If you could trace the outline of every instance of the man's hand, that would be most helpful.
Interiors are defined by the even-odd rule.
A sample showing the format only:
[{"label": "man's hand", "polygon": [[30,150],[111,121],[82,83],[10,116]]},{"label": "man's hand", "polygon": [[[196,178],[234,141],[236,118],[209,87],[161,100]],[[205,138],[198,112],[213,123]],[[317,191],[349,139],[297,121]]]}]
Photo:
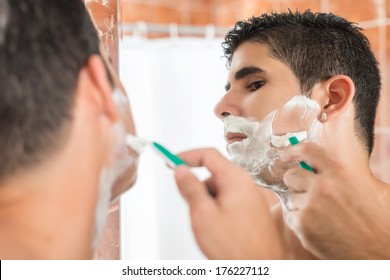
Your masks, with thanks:
[{"label": "man's hand", "polygon": [[[198,244],[205,255],[211,259],[279,259],[283,256],[282,252],[281,239],[277,232],[276,225],[271,216],[267,203],[262,195],[260,188],[254,185],[249,174],[239,167],[228,160],[214,149],[199,149],[179,154],[188,165],[198,167],[202,166],[207,168],[212,175],[203,183],[185,166],[178,167],[175,172],[175,177],[181,193],[189,205],[193,230]],[[214,193],[214,197],[209,194],[210,189]]]},{"label": "man's hand", "polygon": [[292,192],[289,201],[290,211],[286,213],[286,223],[296,234],[306,249],[320,258],[327,259],[390,259],[390,222],[389,207],[383,207],[385,197],[389,187],[374,178],[369,172],[350,170],[348,166],[343,166],[338,162],[330,157],[323,148],[313,143],[303,143],[289,149],[283,157],[287,161],[304,161],[315,169],[315,174],[299,168],[295,168],[288,170],[284,177],[285,182]]}]

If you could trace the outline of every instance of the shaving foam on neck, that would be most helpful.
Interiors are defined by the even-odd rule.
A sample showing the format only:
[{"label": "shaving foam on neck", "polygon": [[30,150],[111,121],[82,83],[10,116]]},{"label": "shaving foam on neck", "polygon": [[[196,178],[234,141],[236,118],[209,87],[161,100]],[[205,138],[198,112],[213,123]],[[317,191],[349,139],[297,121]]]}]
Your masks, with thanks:
[{"label": "shaving foam on neck", "polygon": [[130,167],[136,165],[137,159],[128,153],[125,141],[126,131],[125,127],[118,121],[115,125],[114,123],[109,131],[110,145],[110,151],[109,160],[106,165],[102,167],[100,171],[98,198],[95,213],[95,225],[92,246],[93,250],[96,250],[103,235],[107,212],[110,206],[112,191],[117,181]]}]

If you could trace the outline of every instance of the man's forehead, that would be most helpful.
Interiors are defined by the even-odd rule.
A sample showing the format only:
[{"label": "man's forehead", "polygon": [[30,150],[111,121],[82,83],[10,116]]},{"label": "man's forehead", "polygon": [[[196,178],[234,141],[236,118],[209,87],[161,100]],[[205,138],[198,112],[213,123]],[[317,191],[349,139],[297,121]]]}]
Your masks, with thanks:
[{"label": "man's forehead", "polygon": [[234,74],[244,68],[251,68],[256,67],[266,72],[266,66],[276,60],[270,54],[267,46],[263,44],[250,42],[246,42],[238,47],[234,53],[232,58],[232,62],[229,69],[229,74]]},{"label": "man's forehead", "polygon": [[272,58],[271,53],[269,48],[266,44],[262,43],[254,42],[243,42],[234,52],[232,58],[232,65],[237,64],[247,63],[257,58]]},{"label": "man's forehead", "polygon": [[[237,48],[233,55],[231,64],[229,70],[228,78],[231,82],[236,77],[249,76],[242,74],[247,74],[248,72],[252,75],[260,74],[263,76],[271,76],[278,73],[289,74],[293,72],[290,67],[278,59],[273,56],[269,48],[266,44],[255,42],[245,42]],[[254,71],[256,67],[259,71]]]}]

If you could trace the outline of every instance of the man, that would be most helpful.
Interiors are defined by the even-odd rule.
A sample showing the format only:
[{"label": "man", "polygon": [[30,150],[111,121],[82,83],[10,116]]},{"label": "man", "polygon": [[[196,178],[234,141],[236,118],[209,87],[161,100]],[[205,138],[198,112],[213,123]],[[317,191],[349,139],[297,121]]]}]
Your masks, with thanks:
[{"label": "man", "polygon": [[[274,221],[265,225],[272,229],[276,223],[279,234],[269,239],[278,245],[278,237],[282,239],[283,257],[290,259],[331,258],[389,258],[389,214],[390,206],[389,186],[373,177],[369,168],[369,158],[373,147],[375,114],[380,92],[380,76],[377,63],[366,38],[356,26],[337,16],[307,11],[303,13],[274,13],[238,22],[226,36],[223,44],[229,67],[229,73],[226,94],[216,106],[216,115],[224,121],[228,148],[234,158],[241,158],[237,162],[248,170],[258,184],[274,189],[284,204],[276,206],[272,212]],[[189,187],[190,176],[187,170],[179,170],[178,183],[183,194],[190,203],[193,227],[198,240],[202,240],[204,249],[209,243],[215,243],[210,236],[205,236],[196,229],[208,226],[211,232],[217,232],[215,224],[210,224],[208,212],[215,212],[203,207],[206,203],[200,200],[199,188],[195,190]],[[302,116],[314,115],[301,113],[294,117],[290,114],[283,116],[290,124],[282,129],[277,117],[286,113],[291,106],[291,102],[303,95],[318,105],[311,107],[316,114],[310,125],[301,126]],[[319,148],[314,144],[298,147],[284,155],[286,145],[278,146],[272,141],[274,137],[283,137],[290,134],[304,135],[303,140],[315,140],[323,148]],[[256,121],[255,128],[266,127],[270,134],[254,145],[247,144],[263,133],[250,134],[251,121]],[[296,161],[305,161],[314,168],[314,173],[296,167],[283,174]],[[206,151],[197,151],[195,163],[205,166]],[[248,126],[240,129],[229,131],[231,118]],[[222,182],[215,183],[216,177],[204,183],[222,192]],[[379,237],[379,241],[374,247],[362,249],[359,242],[373,242]],[[259,220],[269,220],[270,212],[258,211]],[[258,153],[259,146],[264,144],[268,140],[265,152]],[[250,158],[253,153],[262,154],[264,158]],[[261,251],[265,248],[253,246],[252,250]],[[202,185],[196,179],[192,178],[193,184]],[[242,247],[249,246],[242,237]],[[207,160],[218,166],[218,160]],[[256,166],[251,163],[256,160],[260,161]],[[250,159],[250,164],[245,163],[245,159]],[[190,160],[186,152],[183,157]],[[216,198],[218,203],[219,194],[217,190]]]},{"label": "man", "polygon": [[[108,204],[129,188],[135,182],[138,155],[125,146],[126,133],[134,134],[135,130],[129,105],[121,85],[99,50],[99,40],[88,13],[80,0],[0,0],[0,79],[2,87],[0,101],[0,259],[88,259],[92,257],[104,225]],[[228,189],[226,193],[241,193],[241,197],[249,197],[247,205],[234,204],[241,209],[238,216],[225,208],[219,213],[227,222],[243,215],[250,217],[252,208],[268,211],[261,202],[262,198],[246,173],[225,160],[227,172],[247,176],[248,188],[244,194],[241,187]],[[251,227],[258,217],[253,215],[252,223],[243,224]],[[234,196],[229,194],[227,200]]]},{"label": "man", "polygon": [[0,77],[2,88],[0,95],[0,205],[0,259],[84,259],[91,258],[99,240],[109,202],[126,190],[134,183],[138,156],[124,145],[126,133],[136,133],[126,96],[117,80],[100,54],[98,36],[81,0],[0,0]]}]

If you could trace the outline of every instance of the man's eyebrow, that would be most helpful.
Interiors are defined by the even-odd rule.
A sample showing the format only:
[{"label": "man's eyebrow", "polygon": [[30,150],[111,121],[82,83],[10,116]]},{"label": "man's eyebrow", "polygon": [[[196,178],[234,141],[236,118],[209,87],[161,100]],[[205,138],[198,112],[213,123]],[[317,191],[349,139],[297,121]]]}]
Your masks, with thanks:
[{"label": "man's eyebrow", "polygon": [[[266,72],[262,69],[257,67],[251,66],[247,66],[240,69],[236,72],[234,76],[235,80],[239,80],[244,78],[250,75],[255,74],[263,73]],[[230,90],[231,87],[231,83],[227,83],[225,86],[225,90],[226,92]]]},{"label": "man's eyebrow", "polygon": [[254,74],[256,74],[264,72],[265,71],[260,68],[252,66],[248,66],[240,69],[234,74],[235,80],[239,80],[244,78],[249,75]]}]

